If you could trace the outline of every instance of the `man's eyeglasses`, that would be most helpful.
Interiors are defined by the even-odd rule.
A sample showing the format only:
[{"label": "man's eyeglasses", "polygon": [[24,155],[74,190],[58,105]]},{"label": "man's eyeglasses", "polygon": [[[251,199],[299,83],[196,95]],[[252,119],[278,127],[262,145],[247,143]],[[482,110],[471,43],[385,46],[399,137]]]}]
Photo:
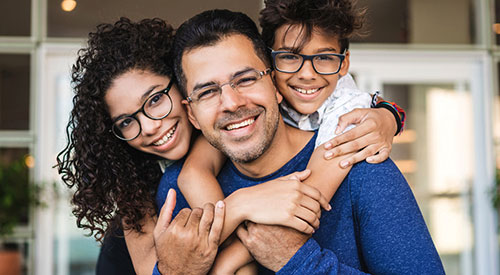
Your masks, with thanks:
[{"label": "man's eyeglasses", "polygon": [[149,96],[143,104],[141,108],[132,114],[121,116],[114,120],[112,127],[113,134],[118,138],[125,141],[129,141],[138,137],[141,132],[141,125],[136,116],[141,112],[147,117],[153,120],[159,120],[168,116],[172,109],[172,100],[168,94],[174,82],[172,78],[166,88]]},{"label": "man's eyeglasses", "polygon": [[272,50],[271,54],[273,61],[274,67],[277,71],[287,73],[294,73],[298,72],[302,68],[305,61],[310,60],[314,69],[316,73],[323,75],[330,75],[335,74],[339,72],[343,61],[345,58],[345,54],[337,54],[331,53],[308,55],[300,54],[287,51],[276,51]]},{"label": "man's eyeglasses", "polygon": [[229,81],[225,83],[221,84],[213,84],[209,85],[196,89],[187,97],[187,101],[191,103],[195,103],[206,106],[209,106],[218,102],[222,91],[222,86],[229,85],[236,91],[243,93],[249,92],[252,86],[265,75],[269,74],[272,70],[268,68],[263,71],[259,71],[252,69],[237,75]]}]

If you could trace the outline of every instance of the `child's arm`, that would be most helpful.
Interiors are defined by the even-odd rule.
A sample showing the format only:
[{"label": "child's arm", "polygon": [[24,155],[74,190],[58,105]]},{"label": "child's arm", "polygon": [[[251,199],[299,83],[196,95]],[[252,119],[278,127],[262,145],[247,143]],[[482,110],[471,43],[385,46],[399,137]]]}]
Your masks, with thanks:
[{"label": "child's arm", "polygon": [[[138,232],[134,229],[124,230],[124,235],[126,243],[135,271],[139,275],[151,275],[153,271],[157,258],[153,234],[157,219],[156,214],[151,213],[146,215],[141,222],[142,226],[142,232]],[[164,214],[165,219],[168,223],[172,219],[172,215],[176,202],[176,194],[171,189],[167,195],[164,205],[161,210]]]},{"label": "child's arm", "polygon": [[185,197],[191,208],[196,207],[203,207],[203,204],[209,202],[215,204],[217,201],[225,199],[223,193],[216,179],[216,177],[224,164],[227,158],[219,151],[210,145],[206,139],[202,136],[199,136],[193,145],[178,177],[178,186],[184,197]]},{"label": "child's arm", "polygon": [[[191,207],[200,207],[205,203],[209,202],[214,203],[225,198],[216,178],[216,176],[220,171],[225,162],[226,158],[222,153],[210,145],[204,137],[200,135],[195,142],[184,164],[178,179],[178,186],[184,196]],[[238,269],[242,268],[247,264],[253,261],[253,258],[248,251],[237,238],[236,239],[217,255],[217,256],[211,271],[212,274],[235,274]]]},{"label": "child's arm", "polygon": [[[383,161],[388,158],[392,147],[392,143],[394,135],[400,133],[404,125],[405,114],[403,109],[402,109],[394,103],[385,101],[381,98],[377,101],[377,93],[372,99],[372,108],[357,108],[350,112],[341,116],[337,120],[336,115],[332,113],[324,118],[319,130],[318,141],[323,144],[316,148],[308,164],[308,169],[312,170],[312,175],[304,182],[319,189],[327,199],[331,199],[333,195],[349,171],[351,165],[365,159],[369,162],[378,163]],[[341,134],[348,126],[354,124],[358,124],[357,126]],[[330,128],[337,123],[334,134]],[[334,138],[330,140],[324,143],[327,138]]]},{"label": "child's arm", "polygon": [[253,272],[252,273],[253,269],[249,264],[253,265],[253,258],[250,254],[246,248],[236,236],[230,245],[220,251],[217,256],[211,270],[210,274],[258,274]]},{"label": "child's arm", "polygon": [[[213,202],[223,199],[223,193],[215,177],[219,172],[226,158],[208,143],[204,137],[199,137],[193,146],[178,178],[178,186],[191,207],[200,206],[207,202]],[[233,274],[241,267],[254,260],[238,239],[223,251],[222,255],[218,255],[214,267],[213,271],[219,273],[224,273],[228,270]],[[244,215],[234,215],[228,210],[221,238],[221,242],[225,240],[244,219],[252,219],[251,212]],[[311,213],[305,213],[307,215],[315,217],[309,221],[310,225],[306,228],[310,231],[319,224],[319,216],[315,216],[319,209],[315,212],[308,209]],[[239,204],[247,204],[243,201],[236,199],[232,196],[231,202],[226,209],[242,209],[242,207],[229,207]],[[255,194],[262,194],[262,190],[258,188],[266,190],[265,184],[246,193]],[[281,220],[275,220],[272,216],[265,213],[270,211],[260,211],[262,215],[267,215],[267,219],[272,223],[279,223]],[[296,225],[297,230],[304,230],[303,220],[300,220],[301,224]],[[250,202],[256,202],[252,199],[252,195],[244,195],[245,198],[250,198]],[[300,175],[289,181],[301,181]],[[282,183],[286,184],[286,179],[279,179]],[[272,185],[278,190],[281,185]],[[256,222],[265,222],[265,217],[264,220],[253,220]],[[277,194],[283,194],[283,192],[277,192],[271,191]],[[290,216],[290,212],[286,212],[286,216]],[[244,267],[248,271],[253,269]],[[323,205],[327,201],[323,199]],[[304,217],[305,222],[309,220]],[[236,192],[235,193],[240,194],[243,192]],[[253,198],[258,197],[254,194]]]},{"label": "child's arm", "polygon": [[[360,161],[365,160],[370,163],[380,163],[388,158],[392,148],[393,136],[402,132],[406,116],[404,110],[395,104],[381,100],[372,108],[364,108],[356,109],[348,113],[341,116],[338,121],[338,126],[334,133],[339,135],[323,145],[327,151],[325,153],[325,158],[330,159],[335,156],[338,156],[353,152],[357,152],[356,154],[345,157],[341,163],[344,168]],[[342,134],[346,127],[353,124],[357,124],[356,127]]]}]

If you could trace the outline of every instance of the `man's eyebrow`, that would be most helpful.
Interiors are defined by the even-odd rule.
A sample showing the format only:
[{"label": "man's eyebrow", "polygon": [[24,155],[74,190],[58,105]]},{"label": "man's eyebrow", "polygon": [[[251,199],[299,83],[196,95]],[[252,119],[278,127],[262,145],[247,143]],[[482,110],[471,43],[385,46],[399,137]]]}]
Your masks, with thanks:
[{"label": "man's eyebrow", "polygon": [[[146,90],[141,96],[139,100],[140,102],[144,102],[153,91],[157,88],[161,86],[161,85],[156,84],[158,85],[153,85],[147,88]],[[131,114],[127,114],[123,113],[116,116],[111,117],[111,120],[114,121],[119,118],[122,117],[130,115]]]},{"label": "man's eyebrow", "polygon": [[[193,87],[193,91],[209,86],[216,85],[220,84],[214,81],[206,81],[208,82],[198,83]],[[245,68],[238,71],[232,74],[230,79],[234,79],[234,78],[239,76],[250,71],[255,69],[250,67],[245,67]]]}]

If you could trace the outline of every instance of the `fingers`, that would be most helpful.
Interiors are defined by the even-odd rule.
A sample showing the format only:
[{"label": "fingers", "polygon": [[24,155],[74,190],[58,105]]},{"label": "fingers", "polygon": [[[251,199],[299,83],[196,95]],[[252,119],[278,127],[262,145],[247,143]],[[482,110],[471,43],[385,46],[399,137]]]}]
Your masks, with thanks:
[{"label": "fingers", "polygon": [[225,203],[222,201],[218,201],[215,207],[214,216],[209,235],[209,243],[218,246],[219,244],[223,226],[224,222],[225,212]]},{"label": "fingers", "polygon": [[300,186],[300,190],[302,193],[315,200],[318,201],[322,208],[323,208],[328,211],[331,210],[331,206],[329,204],[328,200],[323,196],[319,190],[313,187],[306,184],[301,184]]},{"label": "fingers", "polygon": [[242,242],[246,247],[247,245],[247,240],[249,236],[249,233],[247,229],[244,225],[241,225],[237,228],[236,233],[238,237]]},{"label": "fingers", "polygon": [[206,203],[203,208],[203,213],[200,222],[199,229],[198,233],[203,236],[207,236],[208,238],[208,233],[210,230],[214,217],[214,205],[210,203]]},{"label": "fingers", "polygon": [[166,200],[164,204],[161,209],[157,223],[161,228],[161,231],[164,231],[169,225],[171,221],[176,202],[176,192],[174,189],[170,189],[168,192]]},{"label": "fingers", "polygon": [[382,148],[377,154],[369,157],[365,160],[369,163],[374,163],[372,164],[379,163],[380,163],[384,161],[389,157],[391,150],[392,149],[386,148]]},{"label": "fingers", "polygon": [[171,223],[170,226],[178,226],[185,227],[187,223],[187,222],[190,217],[192,210],[187,208],[183,208],[185,209],[181,209],[177,215]]},{"label": "fingers", "polygon": [[[295,211],[296,219],[293,220],[293,222],[292,227],[299,231],[309,234],[310,234],[314,233],[314,229],[315,229],[319,228],[320,222],[318,217],[315,212],[310,211],[309,209],[304,208],[300,208]],[[306,223],[305,225],[303,224]]]},{"label": "fingers", "polygon": [[[366,135],[371,133],[373,131],[371,123],[363,123],[338,136],[327,142],[323,145],[326,150],[328,150],[343,144],[350,142],[352,142]],[[353,151],[347,151],[349,152],[343,152],[343,154],[348,153]],[[358,149],[362,148],[361,146],[360,148],[356,148]],[[350,149],[353,150],[357,150],[355,149]]]},{"label": "fingers", "polygon": [[198,232],[198,230],[202,215],[203,215],[203,209],[199,208],[193,208],[186,224],[186,227],[192,229],[196,231],[194,232]]},{"label": "fingers", "polygon": [[338,134],[337,135],[343,132],[346,128],[347,127],[352,124],[359,124],[364,118],[364,113],[366,113],[366,109],[354,109],[354,110],[350,112],[339,117],[337,128],[336,127],[335,134]]}]

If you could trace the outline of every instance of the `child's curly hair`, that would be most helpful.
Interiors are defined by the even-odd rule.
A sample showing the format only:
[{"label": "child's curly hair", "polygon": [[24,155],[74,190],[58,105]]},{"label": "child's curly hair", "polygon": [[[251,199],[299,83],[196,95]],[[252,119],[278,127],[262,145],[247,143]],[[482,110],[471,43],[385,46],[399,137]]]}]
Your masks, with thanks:
[{"label": "child's curly hair", "polygon": [[89,235],[93,235],[100,242],[103,237],[109,231],[116,215],[123,224],[124,229],[133,229],[140,232],[142,228],[141,220],[146,215],[151,215],[155,213],[154,195],[161,176],[161,172],[156,162],[157,158],[134,149],[125,142],[118,139],[109,131],[112,123],[104,98],[106,92],[117,77],[133,69],[146,70],[159,75],[169,77],[173,75],[171,65],[170,51],[173,38],[173,28],[161,19],[146,19],[139,22],[132,22],[126,18],[122,18],[113,24],[99,24],[95,32],[90,33],[87,47],[79,50],[77,60],[72,69],[72,82],[74,86],[75,94],[73,101],[74,106],[66,130],[68,141],[67,145],[57,156],[57,167],[64,183],[75,191],[72,201],[74,205],[73,213],[76,217],[78,227],[90,230]]},{"label": "child's curly hair", "polygon": [[265,0],[265,7],[260,13],[260,25],[262,29],[262,36],[267,46],[272,47],[275,41],[275,33],[277,29],[286,24],[293,25],[298,25],[302,27],[302,35],[301,40],[297,48],[300,49],[309,41],[314,28],[317,28],[325,34],[330,36],[337,37],[340,43],[341,52],[349,48],[349,39],[356,31],[361,29],[364,25],[366,9],[355,9],[356,0]]}]

